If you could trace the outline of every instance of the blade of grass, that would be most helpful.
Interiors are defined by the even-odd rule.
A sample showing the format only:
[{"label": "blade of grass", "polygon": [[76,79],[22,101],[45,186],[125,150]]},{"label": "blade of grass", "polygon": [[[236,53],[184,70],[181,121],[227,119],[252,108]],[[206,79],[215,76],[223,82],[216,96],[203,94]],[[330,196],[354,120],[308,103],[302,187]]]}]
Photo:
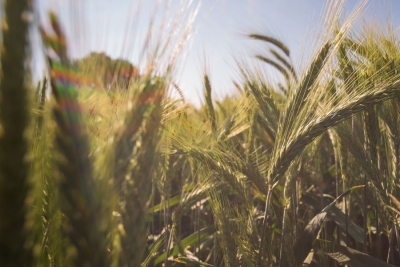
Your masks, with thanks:
[{"label": "blade of grass", "polygon": [[360,186],[356,186],[351,188],[339,196],[333,201],[328,205],[321,210],[321,212],[316,215],[307,225],[294,245],[293,248],[295,252],[295,261],[298,266],[302,264],[312,248],[315,240],[325,218],[330,209],[335,205],[337,201],[346,196],[352,193],[356,190],[365,187],[362,185]]}]

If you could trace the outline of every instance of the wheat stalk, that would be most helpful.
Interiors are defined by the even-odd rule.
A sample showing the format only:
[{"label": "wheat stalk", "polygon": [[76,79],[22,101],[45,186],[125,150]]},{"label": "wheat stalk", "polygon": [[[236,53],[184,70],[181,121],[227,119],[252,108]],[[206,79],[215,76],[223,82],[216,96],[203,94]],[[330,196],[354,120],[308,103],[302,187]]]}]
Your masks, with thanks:
[{"label": "wheat stalk", "polygon": [[28,13],[30,1],[26,0],[19,1],[7,0],[4,8],[6,17],[3,25],[3,44],[1,52],[1,65],[2,75],[0,85],[0,121],[1,125],[0,144],[0,247],[0,266],[30,266],[31,260],[31,247],[27,242],[27,236],[24,227],[26,220],[27,208],[25,204],[29,189],[28,181],[27,142],[24,136],[28,124],[27,99],[25,80],[25,71],[27,44],[28,24],[27,19],[24,15]]}]

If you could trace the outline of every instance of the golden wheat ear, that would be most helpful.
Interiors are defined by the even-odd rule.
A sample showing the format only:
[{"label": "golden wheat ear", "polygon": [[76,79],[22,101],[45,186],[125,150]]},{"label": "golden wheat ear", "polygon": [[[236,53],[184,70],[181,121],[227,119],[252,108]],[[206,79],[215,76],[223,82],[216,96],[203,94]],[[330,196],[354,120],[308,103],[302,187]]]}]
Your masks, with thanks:
[{"label": "golden wheat ear", "polygon": [[57,125],[56,141],[59,154],[57,161],[60,194],[61,210],[67,220],[62,226],[63,232],[71,244],[75,247],[77,254],[74,260],[76,266],[109,266],[109,258],[106,250],[104,234],[100,229],[101,219],[100,206],[96,197],[92,163],[89,157],[89,145],[84,122],[82,118],[80,105],[77,100],[77,87],[78,75],[70,66],[67,54],[66,39],[58,19],[54,13],[49,14],[54,36],[43,31],[43,36],[49,52],[51,48],[57,57],[52,58],[48,57],[51,70],[51,76],[50,80],[53,94],[57,103],[52,111]]}]

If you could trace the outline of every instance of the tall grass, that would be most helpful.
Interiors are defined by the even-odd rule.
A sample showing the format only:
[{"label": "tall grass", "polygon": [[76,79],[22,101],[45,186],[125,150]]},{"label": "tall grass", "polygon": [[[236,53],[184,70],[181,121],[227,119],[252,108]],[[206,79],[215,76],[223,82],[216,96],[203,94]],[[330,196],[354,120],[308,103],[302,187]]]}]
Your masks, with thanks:
[{"label": "tall grass", "polygon": [[[142,69],[127,83],[121,81],[120,69],[93,89],[86,86],[94,74],[92,68],[80,68],[70,57],[67,36],[56,14],[49,13],[50,29],[42,30],[49,75],[37,86],[36,95],[27,90],[31,86],[26,78],[27,22],[24,12],[30,8],[27,1],[5,1],[6,26],[3,30],[2,71],[0,105],[1,134],[0,139],[0,264],[6,266],[337,266],[395,266],[400,264],[399,235],[400,194],[399,190],[400,158],[400,49],[398,36],[390,27],[380,28],[373,23],[355,27],[354,19],[362,13],[362,2],[346,20],[341,20],[343,1],[334,1],[328,6],[324,33],[315,48],[315,53],[304,70],[295,69],[287,46],[275,38],[258,33],[248,34],[249,38],[267,43],[272,49],[257,54],[260,65],[237,61],[241,79],[234,84],[239,93],[219,101],[212,98],[213,90],[209,70],[203,73],[205,106],[195,108],[181,99],[172,99],[170,90],[182,91],[174,75],[189,37],[197,9],[189,16],[176,16],[171,25],[181,25],[180,30],[170,29],[162,22],[158,31],[152,23],[144,43]],[[284,83],[273,83],[264,68],[264,63],[275,68],[283,75]],[[108,66],[99,66],[104,75]],[[46,89],[51,89],[51,97],[46,97]]]}]

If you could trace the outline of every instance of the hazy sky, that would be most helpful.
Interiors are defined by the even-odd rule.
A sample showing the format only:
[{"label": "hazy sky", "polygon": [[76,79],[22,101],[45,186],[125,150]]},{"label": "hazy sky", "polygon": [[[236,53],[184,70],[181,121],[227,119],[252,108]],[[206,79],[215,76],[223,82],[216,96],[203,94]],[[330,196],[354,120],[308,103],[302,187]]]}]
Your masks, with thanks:
[{"label": "hazy sky", "polygon": [[[297,67],[302,65],[300,61],[305,54],[316,49],[312,44],[316,40],[321,18],[324,14],[325,1],[317,0],[192,0],[192,12],[199,5],[197,16],[193,26],[195,34],[191,36],[190,50],[187,50],[186,59],[179,66],[177,80],[187,100],[198,105],[202,101],[202,71],[204,67],[204,55],[206,56],[215,97],[220,98],[233,90],[232,80],[237,79],[235,58],[253,58],[255,54],[264,52],[268,56],[268,47],[244,36],[249,33],[259,33],[272,36],[283,41],[291,51],[293,63]],[[138,48],[142,45],[156,1],[152,0],[139,1],[125,0],[108,1],[104,0],[67,1],[55,0],[38,0],[40,11],[50,8],[60,13],[63,22],[67,25],[74,25],[73,29],[66,29],[73,40],[72,55],[76,57],[83,56],[92,50],[105,51],[113,57],[125,57],[137,64],[141,52]],[[377,19],[384,21],[390,14],[395,28],[399,30],[400,20],[400,0],[377,0],[370,1],[366,8],[367,20],[374,14]],[[179,10],[181,1],[187,5],[190,1],[171,0],[170,14],[164,24],[172,20]],[[349,14],[358,1],[351,0],[346,3],[346,12]],[[163,13],[159,11],[156,16],[159,22]],[[161,1],[163,10],[167,1]],[[75,20],[80,17],[86,20]],[[73,23],[68,19],[73,17]],[[138,13],[138,3],[140,8]]]}]

